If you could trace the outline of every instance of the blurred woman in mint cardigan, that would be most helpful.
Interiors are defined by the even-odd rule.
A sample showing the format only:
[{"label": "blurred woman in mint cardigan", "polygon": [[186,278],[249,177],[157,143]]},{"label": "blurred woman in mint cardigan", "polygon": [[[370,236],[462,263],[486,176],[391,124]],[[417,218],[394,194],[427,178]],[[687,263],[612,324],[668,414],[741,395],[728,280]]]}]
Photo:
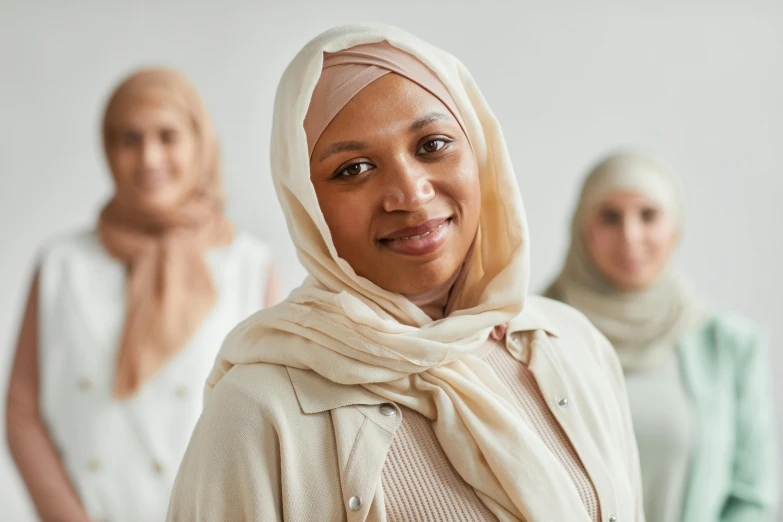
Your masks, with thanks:
[{"label": "blurred woman in mint cardigan", "polygon": [[580,309],[614,344],[625,372],[641,463],[646,522],[763,522],[775,520],[779,494],[778,467],[764,334],[748,320],[715,311],[696,297],[683,277],[672,267],[671,258],[682,231],[684,206],[681,186],[674,170],[662,161],[640,153],[624,152],[609,156],[593,168],[584,183],[572,225],[571,247],[561,273],[547,291],[547,295]]}]

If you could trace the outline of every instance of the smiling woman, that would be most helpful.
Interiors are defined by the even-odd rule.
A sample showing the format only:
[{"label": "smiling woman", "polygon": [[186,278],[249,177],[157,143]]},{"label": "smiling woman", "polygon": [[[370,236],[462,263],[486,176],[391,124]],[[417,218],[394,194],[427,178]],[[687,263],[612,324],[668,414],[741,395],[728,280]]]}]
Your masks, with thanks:
[{"label": "smiling woman", "polygon": [[219,343],[234,323],[277,299],[268,248],[253,238],[236,232],[224,214],[217,143],[204,107],[193,87],[177,73],[162,69],[146,69],[132,75],[117,86],[106,107],[102,131],[104,148],[116,190],[99,215],[97,228],[60,239],[45,250],[31,290],[20,335],[8,393],[7,422],[9,448],[42,520],[91,520],[134,521],[163,519],[175,472],[201,409],[201,390]]},{"label": "smiling woman", "polygon": [[[441,95],[432,95],[423,85],[438,85],[437,77],[417,61],[385,43],[357,46],[348,53],[336,53],[325,58],[323,75],[316,86],[305,126],[311,151],[310,177],[339,256],[347,261],[358,274],[389,290],[405,294],[416,294],[448,282],[462,264],[477,232],[481,202],[477,162],[451,97],[443,88],[430,87]],[[370,70],[387,71],[373,64],[382,58],[421,80],[417,83],[400,74],[385,74],[362,89],[363,82],[354,82],[353,90],[359,89],[331,120],[319,136],[315,132],[324,125],[317,117],[332,114],[343,99],[333,96],[330,87],[335,83],[342,85],[341,96],[350,91],[345,86],[362,64]]]},{"label": "smiling woman", "polygon": [[572,242],[563,269],[546,294],[581,309],[612,342],[625,370],[641,461],[646,522],[761,522],[774,520],[779,497],[775,441],[763,334],[756,326],[738,317],[713,311],[694,295],[685,277],[675,269],[672,256],[683,229],[685,209],[683,190],[673,168],[659,159],[636,151],[621,151],[601,160],[586,177],[572,223]]},{"label": "smiling woman", "polygon": [[510,521],[642,521],[637,457],[619,364],[609,344],[583,317],[566,306],[526,295],[529,276],[527,224],[517,184],[499,125],[465,67],[453,57],[396,28],[364,25],[336,28],[316,38],[296,56],[281,80],[276,100],[272,147],[272,174],[298,255],[311,276],[282,303],[243,322],[228,336],[207,384],[206,405],[178,474],[169,511],[169,520],[191,520]]}]

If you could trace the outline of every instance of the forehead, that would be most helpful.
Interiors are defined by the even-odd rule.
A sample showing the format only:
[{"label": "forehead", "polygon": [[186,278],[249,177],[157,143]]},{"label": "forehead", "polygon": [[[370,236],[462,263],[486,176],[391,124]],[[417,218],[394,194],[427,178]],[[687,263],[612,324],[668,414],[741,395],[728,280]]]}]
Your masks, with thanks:
[{"label": "forehead", "polygon": [[595,206],[599,208],[611,207],[621,209],[630,209],[644,207],[660,207],[661,205],[651,197],[638,191],[627,189],[616,189],[608,192],[602,195],[597,201]]},{"label": "forehead", "polygon": [[316,148],[333,141],[348,140],[367,141],[374,134],[381,132],[385,133],[406,130],[411,121],[428,113],[437,112],[445,114],[451,123],[458,125],[456,120],[448,109],[438,98],[416,83],[394,73],[389,73],[372,82],[349,101],[329,124],[319,139]]},{"label": "forehead", "polygon": [[187,114],[172,104],[160,99],[136,99],[125,103],[116,110],[111,122],[111,127],[118,130],[125,129],[141,130],[163,128],[181,129],[189,126],[189,119]]}]

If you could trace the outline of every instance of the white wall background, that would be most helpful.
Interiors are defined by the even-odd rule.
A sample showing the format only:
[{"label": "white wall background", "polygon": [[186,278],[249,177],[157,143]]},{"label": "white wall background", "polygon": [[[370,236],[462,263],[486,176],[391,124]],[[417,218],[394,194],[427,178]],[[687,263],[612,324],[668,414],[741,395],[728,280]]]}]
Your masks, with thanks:
[{"label": "white wall background", "polygon": [[[632,5],[602,3],[588,6],[581,0],[552,2],[473,0],[372,2],[367,0],[256,2],[234,0],[162,2],[52,1],[0,1],[0,340],[0,399],[4,399],[5,386],[24,295],[37,251],[51,237],[91,225],[110,188],[98,137],[98,122],[106,96],[120,77],[137,67],[153,64],[173,65],[191,79],[205,98],[221,139],[230,216],[241,226],[274,245],[288,289],[304,274],[295,259],[267,170],[273,91],[286,64],[306,41],[329,26],[354,21],[381,21],[398,25],[452,52],[467,64],[503,124],[529,214],[532,234],[533,283],[540,290],[558,269],[566,247],[568,220],[580,177],[592,160],[619,144],[643,145],[665,157],[680,169],[690,202],[690,219],[679,259],[702,293],[718,306],[748,315],[772,331],[771,365],[776,374],[783,373],[782,241],[783,55],[783,2],[639,0]],[[4,446],[0,452],[0,519],[16,521],[33,520],[33,513]],[[783,433],[783,385],[778,386],[778,423]]]}]

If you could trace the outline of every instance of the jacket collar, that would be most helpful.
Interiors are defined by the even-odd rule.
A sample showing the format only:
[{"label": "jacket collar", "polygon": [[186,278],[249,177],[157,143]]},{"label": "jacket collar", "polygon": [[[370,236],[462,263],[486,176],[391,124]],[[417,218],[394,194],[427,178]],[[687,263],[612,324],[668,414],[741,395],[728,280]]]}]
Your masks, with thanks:
[{"label": "jacket collar", "polygon": [[388,401],[359,385],[346,385],[335,383],[313,371],[288,367],[288,373],[301,409],[306,414],[318,413],[346,406],[365,405],[377,405]]}]

